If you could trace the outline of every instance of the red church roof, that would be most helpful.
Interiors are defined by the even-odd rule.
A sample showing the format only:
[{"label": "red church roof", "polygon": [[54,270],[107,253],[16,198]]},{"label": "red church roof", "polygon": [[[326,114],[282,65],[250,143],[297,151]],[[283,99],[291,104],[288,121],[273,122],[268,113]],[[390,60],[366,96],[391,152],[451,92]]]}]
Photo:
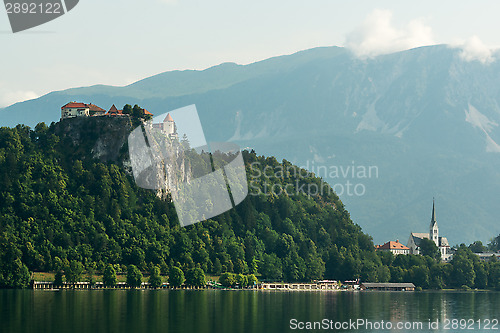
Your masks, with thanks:
[{"label": "red church roof", "polygon": [[145,109],[143,109],[144,113],[144,115],[149,115],[153,116],[154,115]]}]

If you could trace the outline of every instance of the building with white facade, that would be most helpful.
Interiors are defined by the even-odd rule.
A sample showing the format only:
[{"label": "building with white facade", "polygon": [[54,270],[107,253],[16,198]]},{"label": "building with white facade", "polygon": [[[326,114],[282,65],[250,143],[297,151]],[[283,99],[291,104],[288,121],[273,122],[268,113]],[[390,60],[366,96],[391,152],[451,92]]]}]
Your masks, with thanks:
[{"label": "building with white facade", "polygon": [[90,105],[83,103],[71,102],[61,107],[61,119],[78,117],[85,116],[90,116]]},{"label": "building with white facade", "polygon": [[[109,111],[103,109],[96,105],[77,102],[71,102],[61,107],[61,119],[80,117],[106,116],[110,117],[121,116],[129,116],[129,114],[125,114],[122,110],[117,109],[114,103],[111,107]],[[145,109],[141,109],[144,117],[148,116],[152,117],[154,115]],[[176,126],[172,125],[173,130],[175,133],[175,127]],[[171,121],[173,125],[173,120],[171,120]]]},{"label": "building with white facade", "polygon": [[378,245],[374,248],[378,251],[385,251],[393,253],[395,255],[403,254],[405,255],[410,253],[410,249],[406,246],[400,243],[399,240],[394,241],[390,241],[382,245]]}]

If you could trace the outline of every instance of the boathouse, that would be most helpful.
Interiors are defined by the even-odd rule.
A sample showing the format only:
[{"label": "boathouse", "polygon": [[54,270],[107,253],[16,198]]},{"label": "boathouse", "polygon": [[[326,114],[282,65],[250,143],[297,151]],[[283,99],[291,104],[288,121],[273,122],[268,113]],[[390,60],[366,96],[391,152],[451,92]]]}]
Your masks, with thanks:
[{"label": "boathouse", "polygon": [[369,290],[390,291],[414,291],[416,286],[412,283],[361,283],[360,288],[362,290]]}]

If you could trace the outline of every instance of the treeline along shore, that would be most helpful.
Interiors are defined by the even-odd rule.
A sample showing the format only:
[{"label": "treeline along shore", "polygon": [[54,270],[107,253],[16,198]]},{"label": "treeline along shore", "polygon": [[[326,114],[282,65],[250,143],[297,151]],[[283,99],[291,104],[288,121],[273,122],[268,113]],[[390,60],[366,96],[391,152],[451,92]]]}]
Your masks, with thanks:
[{"label": "treeline along shore", "polygon": [[[305,283],[324,280],[344,281],[358,279],[367,282],[411,283],[422,289],[465,288],[500,289],[500,263],[494,258],[482,262],[470,249],[478,244],[457,246],[452,262],[443,263],[433,249],[423,255],[397,255],[375,250],[372,238],[351,220],[349,213],[333,190],[308,193],[291,188],[325,188],[328,184],[310,172],[287,172],[294,169],[289,161],[257,155],[254,151],[242,151],[251,191],[247,198],[233,209],[211,219],[186,227],[181,228],[170,195],[138,188],[130,171],[126,137],[133,127],[124,127],[123,119],[106,118],[96,120],[91,118],[75,121],[68,119],[48,126],[42,122],[33,129],[22,125],[12,128],[0,127],[0,259],[0,288],[30,288],[34,272],[54,272],[51,280],[57,285],[85,280],[91,284],[96,282],[93,277],[102,275],[102,283],[107,286],[116,285],[116,273],[124,273],[130,286],[141,286],[144,273],[149,275],[148,283],[160,286],[167,282],[172,286],[183,280],[188,286],[201,287],[206,285],[205,276],[220,276],[222,286],[253,285],[254,280]],[[188,149],[180,159],[186,166],[211,169],[206,160]],[[287,192],[264,194],[263,185],[291,189]],[[500,237],[495,237],[488,246],[490,251],[498,251]],[[214,162],[228,157],[214,152]],[[122,142],[108,142],[114,138],[124,138]]]}]

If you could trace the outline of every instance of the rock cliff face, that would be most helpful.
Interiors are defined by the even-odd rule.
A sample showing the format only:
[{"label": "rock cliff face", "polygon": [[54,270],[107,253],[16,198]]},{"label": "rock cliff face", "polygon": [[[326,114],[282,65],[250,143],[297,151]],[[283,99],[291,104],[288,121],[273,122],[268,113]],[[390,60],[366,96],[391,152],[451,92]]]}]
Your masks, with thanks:
[{"label": "rock cliff face", "polygon": [[114,162],[120,162],[120,160],[126,150],[125,144],[128,136],[132,129],[132,123],[130,117],[79,117],[75,118],[65,119],[57,123],[55,129],[56,134],[63,140],[69,140],[75,149],[75,153],[79,153],[84,157],[91,157],[105,163]]},{"label": "rock cliff face", "polygon": [[190,181],[192,172],[190,164],[182,147],[178,140],[170,138],[163,132],[153,127],[151,122],[147,122],[139,126],[135,127],[128,137],[128,150],[129,154],[128,163],[130,163],[130,169],[138,186],[144,188],[157,191],[157,195],[161,197],[169,193],[175,198],[180,185],[182,183]]},{"label": "rock cliff face", "polygon": [[[176,190],[181,182],[189,182],[191,178],[191,166],[178,142],[169,140],[157,140],[135,148],[134,152],[135,158],[130,159],[129,148],[129,138],[131,133],[143,133],[142,129],[133,124],[131,117],[80,117],[62,120],[55,124],[55,132],[61,139],[65,141],[74,149],[74,153],[80,159],[92,158],[104,163],[113,163],[122,166],[130,175],[134,177],[138,186],[156,191],[158,196],[164,198],[170,193],[175,195]],[[154,163],[148,164],[147,160]],[[153,148],[149,147],[153,144]]]}]

